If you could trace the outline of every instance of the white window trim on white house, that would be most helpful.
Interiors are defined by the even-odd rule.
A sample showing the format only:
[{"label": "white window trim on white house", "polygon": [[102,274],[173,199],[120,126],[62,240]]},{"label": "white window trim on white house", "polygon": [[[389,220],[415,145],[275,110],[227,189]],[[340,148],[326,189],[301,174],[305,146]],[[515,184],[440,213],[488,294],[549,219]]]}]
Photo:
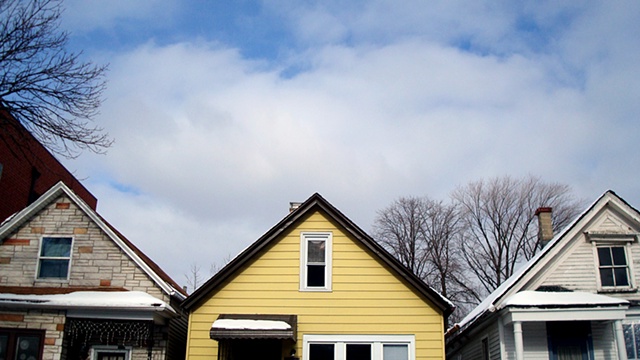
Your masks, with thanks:
[{"label": "white window trim on white house", "polygon": [[[323,292],[332,291],[332,232],[301,232],[300,237],[300,291],[316,291]],[[308,257],[308,243],[312,240],[321,240],[325,241],[324,286],[307,286],[308,275],[307,273]]]},{"label": "white window trim on white house", "polygon": [[[592,245],[597,287],[599,292],[616,292],[635,291],[637,288],[633,263],[631,256],[631,243],[637,240],[637,236],[634,234],[610,234],[586,233],[587,237]],[[598,249],[601,247],[624,247],[625,257],[627,265],[628,286],[603,286],[602,283],[600,272]]]},{"label": "white window trim on white house", "polygon": [[[75,240],[74,236],[42,236],[40,239],[38,251],[38,257],[36,266],[35,279],[36,281],[55,282],[68,282],[70,278],[71,266],[73,255],[73,251]],[[69,252],[69,257],[43,257],[41,254],[44,243],[44,239],[48,238],[70,238],[71,240]],[[55,278],[41,277],[39,276],[41,265],[41,260],[52,259],[68,260],[68,262],[66,278]]]},{"label": "white window trim on white house", "polygon": [[310,344],[331,344],[335,345],[334,349],[335,353],[334,360],[346,360],[346,344],[368,344],[372,345],[371,360],[383,360],[383,345],[407,345],[408,349],[408,360],[415,360],[415,335],[303,335],[303,352],[302,360],[309,360],[309,348]]},{"label": "white window trim on white house", "polygon": [[100,353],[116,353],[125,355],[125,360],[131,360],[131,354],[132,348],[128,346],[127,347],[115,346],[100,345],[91,347],[90,356],[90,360],[97,360]]}]

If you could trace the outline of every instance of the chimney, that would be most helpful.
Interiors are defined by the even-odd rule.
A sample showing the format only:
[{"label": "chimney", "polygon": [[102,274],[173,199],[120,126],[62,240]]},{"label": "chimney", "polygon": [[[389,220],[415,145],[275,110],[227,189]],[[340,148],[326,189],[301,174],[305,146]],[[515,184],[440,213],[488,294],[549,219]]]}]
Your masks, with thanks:
[{"label": "chimney", "polygon": [[538,219],[538,242],[540,249],[544,248],[554,236],[553,232],[552,215],[552,207],[541,207],[536,210],[535,214]]},{"label": "chimney", "polygon": [[300,202],[290,202],[289,212],[291,213],[292,212],[296,210],[302,203]]}]

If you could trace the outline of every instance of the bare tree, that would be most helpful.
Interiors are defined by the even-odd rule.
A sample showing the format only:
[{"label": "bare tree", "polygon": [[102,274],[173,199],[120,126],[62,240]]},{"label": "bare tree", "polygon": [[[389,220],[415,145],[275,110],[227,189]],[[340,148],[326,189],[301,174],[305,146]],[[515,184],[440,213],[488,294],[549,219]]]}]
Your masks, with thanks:
[{"label": "bare tree", "polygon": [[477,304],[479,296],[471,284],[466,281],[465,269],[456,243],[457,235],[460,230],[458,212],[455,206],[439,201],[432,200],[427,197],[404,197],[396,200],[388,207],[379,211],[374,223],[374,237],[402,263],[429,285],[454,302],[460,309],[453,314],[451,320],[456,321],[473,306]]},{"label": "bare tree", "polygon": [[416,197],[404,197],[396,200],[388,207],[378,212],[377,216],[375,220],[373,233],[377,240],[393,255],[410,270],[420,278],[425,279],[427,272],[427,258],[425,233],[423,229],[426,223],[427,204],[425,199]]},{"label": "bare tree", "polygon": [[[104,76],[107,66],[98,66],[80,60],[81,53],[73,53],[66,50],[69,34],[59,29],[62,6],[61,0],[0,0],[0,105],[5,112],[0,117],[0,138],[11,146],[25,141],[11,137],[24,132],[9,127],[22,126],[54,153],[68,157],[78,156],[80,150],[87,149],[96,152],[102,152],[112,144],[112,140],[99,128],[88,124],[97,113],[105,86]],[[11,120],[11,115],[19,124]]]},{"label": "bare tree", "polygon": [[200,266],[196,263],[192,263],[189,269],[189,273],[184,275],[187,281],[187,285],[188,289],[191,289],[191,291],[195,291],[201,284],[202,281],[200,273]]},{"label": "bare tree", "polygon": [[561,184],[545,182],[536,177],[528,176],[519,180],[506,176],[472,182],[453,191],[452,197],[460,211],[462,229],[460,247],[461,254],[468,264],[468,268],[487,293],[491,292],[513,274],[518,265],[533,257],[537,249],[537,225],[535,221],[535,210],[539,207],[552,207],[555,232],[567,225],[578,213],[584,203],[572,197],[570,186]]}]

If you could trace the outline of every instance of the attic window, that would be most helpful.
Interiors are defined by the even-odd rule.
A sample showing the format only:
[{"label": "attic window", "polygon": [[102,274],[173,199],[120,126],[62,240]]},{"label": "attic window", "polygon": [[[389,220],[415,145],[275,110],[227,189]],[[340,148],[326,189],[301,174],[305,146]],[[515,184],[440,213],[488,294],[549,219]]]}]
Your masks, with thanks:
[{"label": "attic window", "polygon": [[42,279],[67,280],[68,278],[71,258],[72,238],[70,237],[43,237],[41,243],[38,265],[37,278]]},{"label": "attic window", "polygon": [[331,291],[331,262],[332,234],[329,232],[303,232],[301,235],[300,275],[300,291]]}]

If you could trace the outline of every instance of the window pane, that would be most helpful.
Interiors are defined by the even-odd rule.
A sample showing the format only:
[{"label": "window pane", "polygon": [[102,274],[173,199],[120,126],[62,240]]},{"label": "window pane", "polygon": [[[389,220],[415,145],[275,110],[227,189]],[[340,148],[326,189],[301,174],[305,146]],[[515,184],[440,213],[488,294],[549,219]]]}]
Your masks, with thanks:
[{"label": "window pane", "polygon": [[308,263],[325,263],[325,245],[326,245],[324,240],[310,240],[307,245],[308,247]]},{"label": "window pane", "polygon": [[616,268],[614,269],[615,279],[615,285],[618,286],[628,286],[629,284],[627,274],[627,268],[625,267],[623,268]]},{"label": "window pane", "polygon": [[334,344],[309,344],[309,360],[334,360]]},{"label": "window pane", "polygon": [[38,277],[41,278],[58,278],[65,279],[67,278],[68,266],[69,260],[59,260],[41,259]]},{"label": "window pane", "polygon": [[16,343],[15,360],[37,360],[39,355],[39,346],[40,338],[36,336],[19,336]]},{"label": "window pane", "polygon": [[408,360],[408,345],[384,344],[383,347],[383,360]]},{"label": "window pane", "polygon": [[640,358],[640,324],[632,324],[632,328],[634,333],[634,345],[635,343],[636,354],[635,359],[636,359]]},{"label": "window pane", "polygon": [[70,257],[71,242],[71,238],[43,238],[43,240],[41,252],[41,256],[52,257]]},{"label": "window pane", "polygon": [[635,359],[634,342],[633,333],[633,329],[631,325],[623,324],[623,332],[624,336],[627,355],[628,359]]},{"label": "window pane", "polygon": [[612,265],[612,261],[610,253],[610,249],[606,247],[601,247],[597,249],[598,251],[599,262],[600,266],[605,266]]},{"label": "window pane", "polygon": [[609,268],[604,268],[606,269],[600,269],[601,283],[602,286],[614,286],[613,273],[613,269]]},{"label": "window pane", "polygon": [[8,341],[9,336],[7,335],[0,335],[0,360],[5,360],[7,359]]},{"label": "window pane", "polygon": [[611,249],[613,257],[613,264],[616,265],[627,265],[625,256],[625,252],[623,247],[612,247]]},{"label": "window pane", "polygon": [[312,287],[325,287],[325,265],[307,265],[307,286]]},{"label": "window pane", "polygon": [[346,360],[371,360],[371,344],[346,344]]}]

